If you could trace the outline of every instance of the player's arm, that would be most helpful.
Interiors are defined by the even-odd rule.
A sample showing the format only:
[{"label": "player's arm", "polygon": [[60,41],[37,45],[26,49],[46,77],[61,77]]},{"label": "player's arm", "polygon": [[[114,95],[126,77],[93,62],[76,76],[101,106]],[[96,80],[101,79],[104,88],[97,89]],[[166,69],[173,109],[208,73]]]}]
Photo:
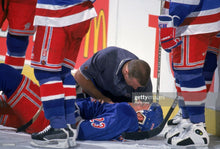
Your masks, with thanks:
[{"label": "player's arm", "polygon": [[165,51],[169,52],[173,51],[171,50],[182,44],[182,41],[178,38],[176,38],[176,27],[180,26],[181,24],[190,13],[192,12],[200,5],[201,1],[201,0],[188,1],[174,0],[176,1],[171,0],[169,3],[169,14],[163,15],[165,14],[160,15],[159,18],[158,22],[160,31],[160,37],[159,35],[161,46]]},{"label": "player's arm", "polygon": [[105,96],[98,90],[90,79],[86,79],[82,74],[80,71],[81,70],[77,70],[74,76],[76,81],[77,81],[77,82],[83,89],[86,93],[95,98],[101,100],[105,102],[112,103],[113,103],[110,98],[109,98]]},{"label": "player's arm", "polygon": [[201,4],[202,0],[185,1],[179,0],[171,0],[169,6],[170,6],[169,9],[169,15],[172,16],[178,16],[179,20],[176,20],[175,25],[175,26],[179,26],[190,13],[192,12]]}]

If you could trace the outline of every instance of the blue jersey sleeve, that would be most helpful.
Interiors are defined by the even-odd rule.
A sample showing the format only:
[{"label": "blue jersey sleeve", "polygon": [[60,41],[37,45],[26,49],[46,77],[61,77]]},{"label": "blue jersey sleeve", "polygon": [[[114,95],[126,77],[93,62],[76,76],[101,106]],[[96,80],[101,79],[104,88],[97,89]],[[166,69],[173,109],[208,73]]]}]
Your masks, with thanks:
[{"label": "blue jersey sleeve", "polygon": [[[79,111],[83,113],[84,120],[80,123],[78,137],[79,140],[109,140],[118,139],[120,136],[122,132],[128,132],[137,131],[138,129],[138,122],[136,114],[136,113],[131,106],[126,103],[108,104],[109,103],[100,104],[97,102],[87,102],[87,108],[85,107],[82,112],[81,110]],[[84,106],[86,106],[86,102],[85,104],[84,102]],[[84,114],[86,113],[91,113],[89,114]],[[92,117],[94,118],[90,119],[88,119]],[[91,115],[95,115],[94,117]]]},{"label": "blue jersey sleeve", "polygon": [[187,15],[188,15],[192,12],[198,8],[199,8],[202,3],[203,0],[192,0],[191,2],[187,1],[189,2],[178,0],[171,0],[170,3],[169,11],[169,15],[173,16],[175,15],[179,17],[180,18],[178,22],[175,22],[175,26],[178,26],[183,22]]},{"label": "blue jersey sleeve", "polygon": [[[38,4],[42,4],[57,5],[72,5],[81,3],[85,1],[86,0],[38,0],[37,4],[38,2]],[[94,0],[88,0],[86,1],[90,1],[94,3],[96,1]]]}]

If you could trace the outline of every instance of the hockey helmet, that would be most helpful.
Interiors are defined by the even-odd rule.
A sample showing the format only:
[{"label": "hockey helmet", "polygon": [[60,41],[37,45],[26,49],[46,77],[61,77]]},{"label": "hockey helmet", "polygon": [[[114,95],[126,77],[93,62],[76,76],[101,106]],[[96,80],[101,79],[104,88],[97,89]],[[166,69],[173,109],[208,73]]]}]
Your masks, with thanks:
[{"label": "hockey helmet", "polygon": [[142,131],[147,131],[152,129],[158,126],[163,120],[163,113],[161,107],[158,103],[152,103],[149,109],[147,110],[141,110],[136,112],[138,116],[139,129]]}]

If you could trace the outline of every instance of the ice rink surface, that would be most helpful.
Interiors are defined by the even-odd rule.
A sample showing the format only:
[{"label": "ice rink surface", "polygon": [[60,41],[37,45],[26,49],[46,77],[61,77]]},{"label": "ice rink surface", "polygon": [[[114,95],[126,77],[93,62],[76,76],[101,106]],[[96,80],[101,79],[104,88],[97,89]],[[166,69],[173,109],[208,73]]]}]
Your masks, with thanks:
[{"label": "ice rink surface", "polygon": [[[150,139],[141,140],[139,141],[135,141],[129,140],[125,142],[109,141],[77,141],[77,146],[73,148],[76,149],[176,149],[177,147],[173,147],[166,145],[163,137],[164,133],[168,128],[166,126],[163,131],[157,136]],[[0,149],[38,149],[30,145],[31,138],[29,134],[21,133],[16,133],[16,130],[12,128],[0,126]],[[188,147],[185,149],[220,149],[220,137],[215,137],[217,136],[210,135],[210,145],[207,147]],[[183,147],[179,147],[177,148],[182,149],[183,149]]]}]

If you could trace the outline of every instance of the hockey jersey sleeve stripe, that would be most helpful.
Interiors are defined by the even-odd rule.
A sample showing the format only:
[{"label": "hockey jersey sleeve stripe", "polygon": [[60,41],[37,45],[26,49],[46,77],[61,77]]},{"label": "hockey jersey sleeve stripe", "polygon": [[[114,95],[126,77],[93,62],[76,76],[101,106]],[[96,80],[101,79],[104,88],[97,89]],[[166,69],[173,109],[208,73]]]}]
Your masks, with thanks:
[{"label": "hockey jersey sleeve stripe", "polygon": [[96,12],[94,8],[90,9],[88,9],[82,12],[75,14],[64,17],[59,18],[57,17],[49,17],[39,16],[35,16],[34,26],[35,25],[40,25],[45,26],[47,25],[55,27],[59,27],[68,26],[74,24],[75,24],[88,20],[97,16]]},{"label": "hockey jersey sleeve stripe", "polygon": [[88,0],[52,0],[54,1],[48,0],[38,0],[38,2],[36,3],[43,4],[58,5],[68,5],[81,3],[86,1],[90,1]]},{"label": "hockey jersey sleeve stripe", "polygon": [[72,7],[67,6],[53,7],[50,9],[46,8],[48,7],[42,8],[38,8],[37,6],[36,11],[36,15],[40,16],[55,17],[63,17],[68,16],[72,14],[76,14],[88,9],[88,7],[82,7],[81,5],[77,5],[75,6],[70,6]]},{"label": "hockey jersey sleeve stripe", "polygon": [[30,35],[34,35],[34,34],[36,30],[37,29],[29,30],[23,30],[13,29],[9,28],[8,31],[10,34],[15,35],[21,35],[19,36],[23,35],[26,36]]},{"label": "hockey jersey sleeve stripe", "polygon": [[219,21],[220,13],[219,11],[219,13],[211,15],[202,16],[194,17],[187,17],[180,26],[188,25],[190,21],[191,26],[192,25],[199,24],[210,23]]},{"label": "hockey jersey sleeve stripe", "polygon": [[170,0],[174,3],[178,3],[190,5],[199,5],[200,1],[201,0]]}]

